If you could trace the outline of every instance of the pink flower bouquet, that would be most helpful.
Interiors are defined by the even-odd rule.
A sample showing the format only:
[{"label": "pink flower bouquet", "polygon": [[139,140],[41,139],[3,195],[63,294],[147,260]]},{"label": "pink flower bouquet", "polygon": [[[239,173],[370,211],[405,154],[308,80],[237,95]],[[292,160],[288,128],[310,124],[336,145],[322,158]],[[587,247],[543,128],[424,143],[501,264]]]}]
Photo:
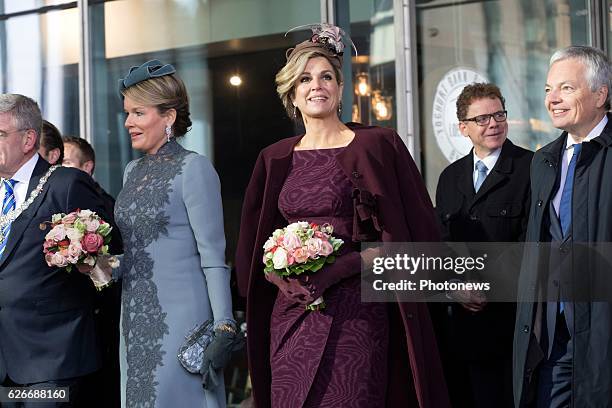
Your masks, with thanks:
[{"label": "pink flower bouquet", "polygon": [[[293,223],[282,229],[275,230],[270,238],[265,242],[263,260],[265,273],[275,273],[282,277],[297,276],[307,272],[317,272],[327,263],[333,263],[338,250],[344,242],[340,239],[332,237],[333,228],[330,224],[319,225],[301,221]],[[307,307],[312,310],[324,307],[323,297],[320,297]]]},{"label": "pink flower bouquet", "polygon": [[[50,266],[65,268],[69,273],[75,266],[80,272],[89,275],[98,291],[110,285],[111,281],[109,270],[120,266],[117,258],[109,255],[108,248],[111,238],[110,234],[112,227],[95,213],[89,210],[78,210],[67,214],[53,214],[51,222],[51,230],[46,234],[43,250],[46,262]],[[97,261],[103,259],[111,268],[95,268]]]}]

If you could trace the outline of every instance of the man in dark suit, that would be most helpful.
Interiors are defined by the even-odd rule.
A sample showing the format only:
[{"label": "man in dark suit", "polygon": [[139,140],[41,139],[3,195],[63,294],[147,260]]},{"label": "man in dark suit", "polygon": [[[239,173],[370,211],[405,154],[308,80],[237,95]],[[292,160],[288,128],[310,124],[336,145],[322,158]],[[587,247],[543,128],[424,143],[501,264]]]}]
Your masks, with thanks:
[{"label": "man in dark suit", "polygon": [[[120,407],[120,378],[119,355],[119,329],[121,302],[121,280],[97,294],[97,300],[95,310],[96,322],[99,329],[103,360],[103,368],[93,376],[92,380],[89,384],[94,387],[102,386],[106,391],[90,402],[90,407]],[[63,136],[63,166],[77,168],[83,171],[93,178],[95,167],[95,151],[89,142],[82,138],[71,136]],[[104,201],[106,211],[112,217],[114,213],[115,199],[109,194],[94,180],[95,189]],[[95,389],[91,389],[90,393],[95,393]]]},{"label": "man in dark suit", "polygon": [[[0,245],[0,383],[4,386],[28,387],[33,389],[58,386],[69,388],[71,406],[79,406],[79,390],[83,384],[83,377],[99,369],[100,360],[93,316],[94,290],[89,277],[76,271],[69,273],[63,269],[47,266],[43,254],[43,243],[52,214],[67,213],[77,209],[88,209],[96,212],[105,220],[111,220],[89,176],[75,169],[51,166],[37,154],[42,119],[38,105],[28,97],[14,94],[1,94],[0,99],[0,175],[2,182],[0,193],[3,203],[0,225],[2,239]],[[48,407],[60,406],[58,402],[38,403],[26,402],[25,406]],[[113,228],[113,242],[117,241],[118,228]],[[18,406],[11,403],[3,403],[2,406]]]},{"label": "man in dark suit", "polygon": [[592,258],[584,258],[578,249],[590,244],[612,242],[612,122],[610,92],[612,73],[608,56],[593,47],[573,46],[557,51],[551,58],[545,88],[545,104],[554,126],[563,130],[561,136],[535,153],[532,165],[531,205],[526,241],[538,243],[525,248],[521,273],[514,346],[514,393],[516,406],[556,407],[609,407],[612,403],[612,303],[580,297],[574,301],[575,290],[585,285],[595,290],[599,287],[609,288],[610,274],[609,265],[603,271],[593,267]]},{"label": "man in dark suit", "polygon": [[[468,242],[514,242],[523,240],[526,226],[529,196],[529,168],[533,153],[517,146],[507,139],[508,126],[504,99],[498,87],[492,84],[477,83],[465,86],[457,101],[457,112],[460,132],[471,140],[474,148],[468,155],[449,165],[440,175],[436,196],[436,207],[440,222],[443,241]],[[512,407],[511,364],[515,305],[511,303],[486,304],[486,300],[476,297],[460,299],[455,292],[457,303],[431,305],[438,333],[453,407]]]},{"label": "man in dark suit", "polygon": [[[63,136],[63,158],[62,165],[66,167],[72,167],[77,168],[85,172],[93,178],[96,160],[94,149],[88,141],[82,138],[71,136]],[[114,207],[115,199],[109,194],[94,180],[94,184],[96,189],[104,201],[107,212],[111,215],[114,213]]]}]

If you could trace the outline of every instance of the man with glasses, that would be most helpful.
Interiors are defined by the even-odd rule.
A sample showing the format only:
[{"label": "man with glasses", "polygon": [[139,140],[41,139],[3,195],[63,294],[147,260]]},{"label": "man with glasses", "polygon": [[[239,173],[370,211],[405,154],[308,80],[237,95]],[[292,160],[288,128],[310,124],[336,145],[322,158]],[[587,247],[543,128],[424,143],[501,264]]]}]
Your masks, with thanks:
[{"label": "man with glasses", "polygon": [[[589,255],[589,247],[597,243],[603,255],[607,256],[612,238],[612,134],[610,90],[612,71],[608,57],[598,49],[584,46],[572,46],[555,52],[551,58],[544,93],[544,102],[554,126],[564,132],[555,140],[537,151],[532,162],[531,206],[526,241],[538,243],[525,248],[520,278],[514,353],[514,393],[517,406],[554,407],[610,407],[612,403],[612,309],[610,285],[612,274],[609,263],[600,269],[599,259]],[[589,297],[579,291],[587,288]]]},{"label": "man with glasses", "polygon": [[[0,386],[29,389],[31,398],[23,404],[4,398],[1,402],[2,407],[54,407],[91,406],[78,397],[85,376],[99,369],[100,361],[97,338],[94,327],[93,306],[95,291],[89,277],[76,271],[69,273],[63,269],[47,266],[43,253],[43,245],[53,213],[68,213],[77,209],[88,209],[96,212],[104,219],[112,222],[88,175],[76,169],[50,166],[38,153],[42,120],[38,105],[30,98],[15,94],[0,94],[0,166],[2,209],[0,220]],[[55,387],[67,387],[70,403],[61,402],[57,397],[54,401],[38,402],[33,391]],[[114,227],[111,248],[114,254],[113,241],[117,242],[118,229]]]},{"label": "man with glasses", "polygon": [[[523,240],[526,228],[529,198],[529,168],[533,153],[517,146],[507,139],[508,127],[505,101],[498,87],[488,83],[475,83],[465,87],[457,99],[457,114],[461,134],[471,140],[473,148],[469,154],[448,166],[440,175],[436,195],[436,206],[444,241],[465,242],[514,242]],[[457,303],[431,305],[453,407],[512,407],[511,365],[515,307],[513,303],[487,303],[485,298],[474,295],[459,298],[458,293],[448,293]]]}]

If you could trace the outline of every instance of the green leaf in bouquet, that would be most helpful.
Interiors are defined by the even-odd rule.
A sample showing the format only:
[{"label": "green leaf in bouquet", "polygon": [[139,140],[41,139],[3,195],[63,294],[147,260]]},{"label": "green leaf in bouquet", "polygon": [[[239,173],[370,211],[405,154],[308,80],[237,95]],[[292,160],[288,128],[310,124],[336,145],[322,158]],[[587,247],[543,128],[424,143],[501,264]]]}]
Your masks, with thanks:
[{"label": "green leaf in bouquet", "polygon": [[110,241],[110,233],[112,229],[112,227],[107,223],[103,224],[101,224],[98,228],[96,232],[101,235],[102,235],[106,241],[107,236]]},{"label": "green leaf in bouquet", "polygon": [[308,270],[306,265],[304,264],[298,264],[300,265],[296,265],[292,266],[289,268],[293,275],[299,275],[303,273]]},{"label": "green leaf in bouquet", "polygon": [[329,255],[326,260],[327,261],[325,262],[330,264],[335,262],[336,257],[333,255]]},{"label": "green leaf in bouquet", "polygon": [[74,228],[78,230],[79,232],[84,233],[85,233],[86,229],[86,226],[84,222],[80,219],[76,219],[74,224]]}]

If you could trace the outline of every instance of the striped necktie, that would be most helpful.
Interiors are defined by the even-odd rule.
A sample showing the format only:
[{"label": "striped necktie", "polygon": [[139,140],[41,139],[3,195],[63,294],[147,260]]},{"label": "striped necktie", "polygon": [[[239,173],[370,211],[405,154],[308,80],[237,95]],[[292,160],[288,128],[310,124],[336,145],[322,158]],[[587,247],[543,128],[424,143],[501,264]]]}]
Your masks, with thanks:
[{"label": "striped necktie", "polygon": [[478,173],[477,175],[477,179],[474,185],[475,192],[477,193],[479,190],[484,181],[487,176],[487,170],[488,170],[487,166],[483,162],[479,160],[475,164],[476,169]]},{"label": "striped necktie", "polygon": [[[16,203],[14,193],[14,187],[16,183],[16,180],[10,179],[9,180],[3,179],[3,183],[5,190],[5,195],[3,200],[2,211],[2,215],[5,215],[16,208]],[[7,243],[11,225],[10,223],[2,228],[2,235],[3,239],[0,243],[0,258],[3,253]]]}]

